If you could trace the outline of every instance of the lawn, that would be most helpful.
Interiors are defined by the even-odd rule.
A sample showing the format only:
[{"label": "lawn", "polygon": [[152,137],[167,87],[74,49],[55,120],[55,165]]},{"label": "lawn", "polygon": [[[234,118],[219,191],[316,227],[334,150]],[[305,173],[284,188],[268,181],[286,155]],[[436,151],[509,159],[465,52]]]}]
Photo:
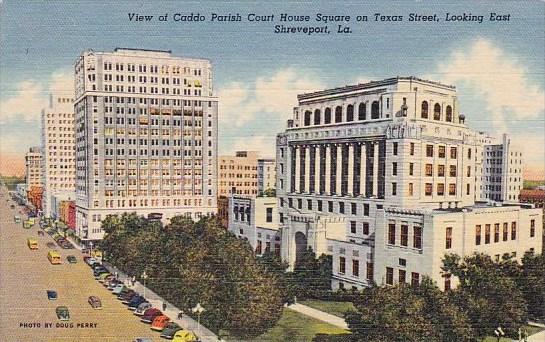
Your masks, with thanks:
[{"label": "lawn", "polygon": [[[526,328],[528,332],[529,336],[530,336],[544,330],[544,329],[539,327],[527,325]],[[497,337],[492,336],[488,336],[481,342],[497,342]],[[511,342],[514,341],[510,338],[502,338],[501,337],[500,342]]]},{"label": "lawn", "polygon": [[350,310],[355,311],[354,305],[350,302],[337,302],[333,301],[313,300],[306,300],[302,301],[299,301],[299,303],[313,308],[339,317],[344,318],[344,313]]},{"label": "lawn", "polygon": [[[288,308],[285,308],[281,317],[276,326],[264,334],[252,340],[253,341],[276,341],[281,342],[288,341],[293,342],[310,342],[317,333],[326,334],[339,334],[348,333],[348,331],[304,315],[296,312]],[[227,337],[226,340],[231,341],[240,340]]]}]

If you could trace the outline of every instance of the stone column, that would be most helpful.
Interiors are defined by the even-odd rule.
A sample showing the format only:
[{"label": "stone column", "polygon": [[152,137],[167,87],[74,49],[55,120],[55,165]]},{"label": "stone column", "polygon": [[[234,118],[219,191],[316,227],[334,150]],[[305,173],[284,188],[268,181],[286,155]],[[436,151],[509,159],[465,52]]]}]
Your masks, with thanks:
[{"label": "stone column", "polygon": [[353,186],[354,182],[354,145],[350,143],[348,151],[348,194],[353,196],[354,192]]},{"label": "stone column", "polygon": [[360,194],[365,197],[366,193],[366,161],[367,156],[366,151],[366,143],[362,143],[361,145],[361,149],[360,170]]},{"label": "stone column", "polygon": [[295,162],[295,166],[294,170],[295,174],[295,191],[296,193],[300,192],[300,160],[301,156],[300,155],[300,151],[301,147],[299,146],[295,146],[295,155],[296,153]]},{"label": "stone column", "polygon": [[338,144],[340,145],[337,145],[337,150],[336,171],[336,194],[340,196],[342,194],[341,190],[342,184],[342,176],[343,172],[342,167],[342,144]]},{"label": "stone column", "polygon": [[314,146],[315,150],[315,165],[314,172],[315,170],[314,185],[314,193],[319,194],[320,192],[320,165],[321,153],[321,149],[320,145]]},{"label": "stone column", "polygon": [[310,155],[311,147],[307,145],[305,155],[305,168],[304,183],[304,187],[303,192],[308,193],[310,193]]},{"label": "stone column", "polygon": [[375,197],[379,196],[378,195],[378,178],[379,158],[379,144],[374,142],[373,147],[374,151],[373,152],[373,182],[372,195]]},{"label": "stone column", "polygon": [[331,194],[330,190],[331,168],[331,145],[327,144],[329,145],[326,145],[325,158],[325,194],[329,195]]}]

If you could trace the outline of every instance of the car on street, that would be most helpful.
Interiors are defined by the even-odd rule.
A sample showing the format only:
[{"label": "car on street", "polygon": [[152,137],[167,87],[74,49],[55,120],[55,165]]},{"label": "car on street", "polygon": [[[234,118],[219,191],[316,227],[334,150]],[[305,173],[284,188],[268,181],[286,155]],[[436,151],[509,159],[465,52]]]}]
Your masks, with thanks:
[{"label": "car on street", "polygon": [[62,321],[66,321],[70,320],[70,316],[68,308],[65,306],[58,306],[56,309],[56,314],[58,319]]},{"label": "car on street", "polygon": [[168,316],[164,315],[159,315],[161,316],[154,317],[156,318],[152,321],[150,329],[157,331],[162,331],[166,326],[169,323],[170,319]]},{"label": "car on street", "polygon": [[153,308],[149,308],[151,309],[146,310],[144,314],[141,318],[141,321],[148,324],[151,324],[155,318],[162,315],[162,313],[159,309]]},{"label": "car on street", "polygon": [[90,296],[88,299],[88,303],[90,304],[93,309],[102,309],[102,306],[100,298],[96,296]]},{"label": "car on street", "polygon": [[47,242],[46,245],[48,248],[54,248],[57,246],[52,242]]},{"label": "car on street", "polygon": [[152,308],[152,307],[151,303],[147,302],[144,302],[140,304],[134,312],[134,315],[141,316],[142,316],[147,309]]},{"label": "car on street", "polygon": [[72,264],[73,264],[77,263],[77,259],[74,255],[71,255],[67,256],[67,261]]},{"label": "car on street", "polygon": [[168,339],[173,339],[174,335],[177,331],[183,330],[177,323],[173,322],[169,322],[164,328],[161,333],[160,337]]},{"label": "car on street", "polygon": [[150,338],[144,337],[139,337],[132,341],[135,342],[152,342],[154,341]]},{"label": "car on street", "polygon": [[11,204],[10,207],[11,209],[15,209],[15,205],[13,204]]},{"label": "car on street", "polygon": [[175,333],[172,341],[175,342],[197,342],[198,340],[197,336],[191,331],[185,330],[180,330]]},{"label": "car on street", "polygon": [[57,292],[53,290],[48,290],[46,291],[48,300],[56,300],[57,298]]},{"label": "car on street", "polygon": [[128,309],[133,310],[134,310],[142,303],[146,302],[146,300],[143,296],[139,295],[132,297],[131,300],[127,303],[128,305]]}]

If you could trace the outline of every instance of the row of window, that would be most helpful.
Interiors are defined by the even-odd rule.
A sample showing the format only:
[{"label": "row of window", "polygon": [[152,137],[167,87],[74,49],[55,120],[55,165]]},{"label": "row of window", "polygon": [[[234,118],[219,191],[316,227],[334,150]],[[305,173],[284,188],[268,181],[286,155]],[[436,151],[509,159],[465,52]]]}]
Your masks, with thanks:
[{"label": "row of window", "polygon": [[[418,249],[422,249],[422,227],[418,226],[413,226],[412,243],[412,248]],[[401,224],[400,229],[400,233],[399,246],[409,247],[409,226],[406,224]],[[388,226],[388,231],[387,244],[392,246],[397,245],[397,227],[395,223],[390,223]]]},{"label": "row of window", "polygon": [[[517,234],[517,223],[513,221],[511,224],[511,228],[509,231],[509,226],[508,222],[504,222],[502,226],[501,233],[500,230],[500,223],[494,223],[493,241],[496,243],[500,241],[500,233],[502,241],[508,241],[510,236],[510,240],[516,240]],[[482,241],[481,234],[482,236],[482,225],[475,225],[475,245],[481,245]],[[484,244],[488,244],[491,243],[491,224],[485,224],[484,235]],[[535,227],[535,219],[530,219],[530,237],[535,237],[536,230]]]},{"label": "row of window", "polygon": [[[304,126],[327,124],[331,124],[332,122],[339,123],[343,122],[343,110],[342,106],[336,106],[334,112],[334,117],[332,117],[332,109],[328,107],[324,109],[324,116],[322,122],[321,111],[320,109],[314,110],[314,117],[311,118],[313,113],[310,111],[305,111],[304,116]],[[371,119],[379,119],[380,115],[380,108],[379,101],[373,101],[371,105]],[[367,120],[367,109],[365,103],[360,103],[358,107],[358,113],[357,120]],[[356,120],[354,110],[354,105],[351,104],[346,107],[346,122],[351,122]]]},{"label": "row of window", "polygon": [[[386,277],[385,281],[387,285],[393,285],[394,283],[394,268],[390,267],[386,267]],[[404,269],[398,269],[398,282],[401,283],[406,283],[407,281],[407,271]],[[416,272],[411,272],[411,278],[410,282],[412,286],[418,286],[420,282],[420,274]]]},{"label": "row of window", "polygon": [[[357,203],[349,203],[349,206],[351,215],[361,215],[362,213],[358,213],[358,207]],[[338,213],[342,214],[346,213],[346,202],[337,202],[338,208]],[[316,200],[316,210],[320,212],[324,211],[323,200]],[[307,199],[306,204],[306,209],[310,211],[314,210],[313,199]],[[334,213],[334,201],[327,201],[327,212]],[[369,212],[370,208],[369,204],[365,203],[363,205],[363,216],[369,216]],[[296,200],[297,204],[297,209],[302,210],[303,208],[303,200],[299,198]],[[294,208],[293,198],[288,198],[287,207]],[[286,205],[284,198],[280,198],[280,206],[283,207]],[[383,205],[377,205],[377,209],[381,208]]]}]

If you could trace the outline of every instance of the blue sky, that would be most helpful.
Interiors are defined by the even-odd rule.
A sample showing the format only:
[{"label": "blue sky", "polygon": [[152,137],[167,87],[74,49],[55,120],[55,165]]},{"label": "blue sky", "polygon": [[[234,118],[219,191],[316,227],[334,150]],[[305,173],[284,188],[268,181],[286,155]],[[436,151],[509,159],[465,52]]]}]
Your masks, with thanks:
[{"label": "blue sky", "polygon": [[[190,2],[158,1],[80,1],[73,4],[59,1],[19,1],[5,0],[1,2],[0,103],[0,152],[4,161],[17,160],[31,144],[39,144],[39,112],[51,90],[67,92],[72,82],[72,64],[84,49],[109,50],[119,47],[167,49],[178,55],[209,58],[213,61],[216,94],[220,95],[220,153],[229,153],[237,149],[257,149],[269,156],[274,149],[274,135],[281,131],[296,102],[297,93],[401,75],[413,75],[454,84],[458,89],[461,110],[472,127],[494,133],[508,132],[525,147],[531,147],[526,154],[527,168],[533,176],[544,179],[545,147],[544,139],[545,5],[544,1],[524,2],[455,2],[451,1],[339,2],[244,2],[194,1]],[[212,13],[273,14],[278,18],[281,13],[308,15],[313,19],[317,13],[352,16],[350,35],[282,35],[273,33],[274,23],[190,23],[168,22],[136,23],[128,21],[128,12],[155,15],[196,12],[209,17]],[[441,22],[428,24],[404,22],[373,22],[373,13],[407,16],[411,13],[438,14]],[[442,20],[446,12],[458,14],[469,13],[486,16],[484,22],[447,23]],[[511,21],[504,23],[493,23],[486,20],[490,12],[511,14]],[[370,22],[355,23],[355,15],[370,15]],[[329,23],[332,30],[337,26]]]}]

